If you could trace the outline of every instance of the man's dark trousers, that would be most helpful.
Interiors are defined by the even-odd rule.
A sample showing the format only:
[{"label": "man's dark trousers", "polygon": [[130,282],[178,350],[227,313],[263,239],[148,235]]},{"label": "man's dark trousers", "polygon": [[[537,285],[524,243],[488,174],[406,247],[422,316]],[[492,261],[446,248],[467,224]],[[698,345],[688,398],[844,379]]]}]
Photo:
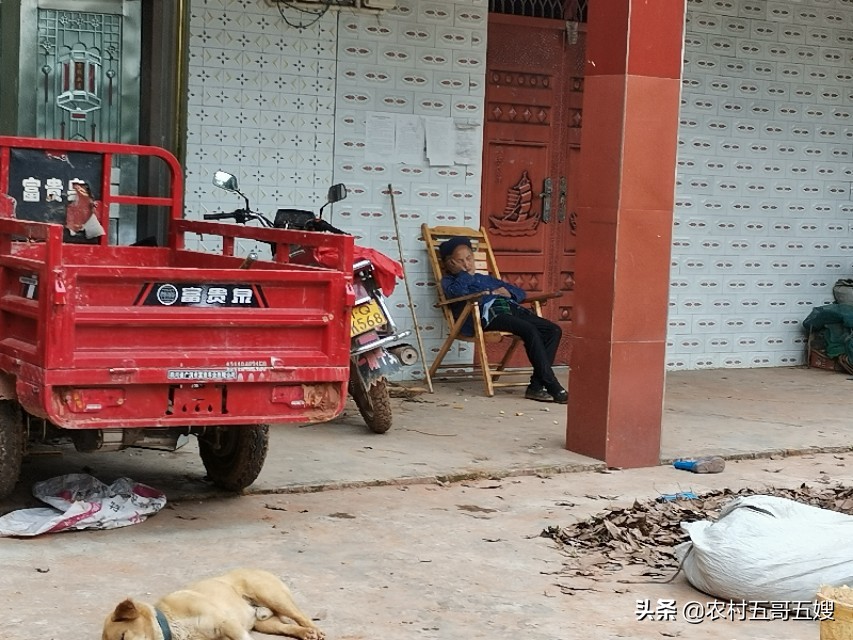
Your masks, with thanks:
[{"label": "man's dark trousers", "polygon": [[518,336],[522,339],[529,360],[534,370],[531,379],[531,386],[545,388],[551,394],[562,388],[553,371],[552,367],[563,332],[558,325],[551,321],[540,317],[528,309],[511,304],[509,313],[500,314],[491,319],[485,329],[508,332]]}]

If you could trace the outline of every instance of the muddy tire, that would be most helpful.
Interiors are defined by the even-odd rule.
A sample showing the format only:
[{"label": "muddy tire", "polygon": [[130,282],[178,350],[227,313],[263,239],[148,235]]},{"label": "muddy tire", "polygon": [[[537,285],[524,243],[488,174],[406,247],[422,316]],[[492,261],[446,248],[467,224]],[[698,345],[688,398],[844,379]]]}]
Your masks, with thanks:
[{"label": "muddy tire", "polygon": [[351,366],[349,385],[349,391],[355,402],[367,426],[375,433],[381,434],[387,432],[392,425],[392,413],[387,382],[383,379],[375,382],[368,391],[365,386],[355,367]]},{"label": "muddy tire", "polygon": [[200,455],[210,481],[219,488],[230,491],[240,491],[251,485],[257,478],[263,466],[268,451],[269,439],[268,425],[221,427],[210,430],[198,437]]},{"label": "muddy tire", "polygon": [[25,445],[23,418],[20,406],[16,401],[4,400],[0,402],[0,499],[7,497],[13,490],[19,478]]}]

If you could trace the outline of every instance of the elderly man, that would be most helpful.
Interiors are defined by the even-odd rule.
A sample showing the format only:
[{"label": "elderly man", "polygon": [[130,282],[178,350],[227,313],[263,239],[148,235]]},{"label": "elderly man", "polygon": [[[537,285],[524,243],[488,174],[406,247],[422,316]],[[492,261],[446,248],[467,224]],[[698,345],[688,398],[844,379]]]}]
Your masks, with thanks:
[{"label": "elderly man", "polygon": [[[567,403],[568,395],[553,373],[553,363],[562,334],[560,327],[547,319],[538,316],[530,310],[520,305],[527,295],[523,290],[509,283],[484,274],[476,274],[473,250],[469,238],[455,235],[439,245],[439,253],[447,274],[442,279],[442,288],[448,298],[460,297],[475,293],[486,292],[481,301],[483,328],[490,331],[502,331],[514,334],[522,340],[533,369],[533,373],[525,393],[525,398],[543,402]],[[469,316],[463,328],[469,335],[473,334],[473,319]],[[457,316],[465,304],[460,302],[453,311]]]}]

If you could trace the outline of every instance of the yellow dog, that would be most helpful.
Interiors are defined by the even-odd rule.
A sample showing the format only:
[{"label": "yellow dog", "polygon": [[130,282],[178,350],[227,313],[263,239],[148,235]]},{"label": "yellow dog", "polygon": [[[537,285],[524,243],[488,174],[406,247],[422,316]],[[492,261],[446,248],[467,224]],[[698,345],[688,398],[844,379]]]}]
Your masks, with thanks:
[{"label": "yellow dog", "polygon": [[236,569],[224,575],[197,582],[186,588],[164,596],[153,605],[140,602],[129,598],[120,603],[104,622],[102,640],[252,640],[251,631],[295,637],[304,640],[322,640],[326,637],[296,605],[287,586],[276,576],[266,571],[253,569]]}]

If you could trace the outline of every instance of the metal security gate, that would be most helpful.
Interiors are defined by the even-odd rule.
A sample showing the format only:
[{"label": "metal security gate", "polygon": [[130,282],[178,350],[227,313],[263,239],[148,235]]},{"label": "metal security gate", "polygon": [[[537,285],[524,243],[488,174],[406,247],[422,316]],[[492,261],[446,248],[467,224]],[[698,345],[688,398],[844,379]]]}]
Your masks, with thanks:
[{"label": "metal security gate", "polygon": [[72,3],[42,0],[26,0],[22,5],[21,20],[20,75],[21,87],[29,87],[29,91],[21,91],[19,103],[19,133],[40,137],[86,141],[137,143],[138,139],[140,41],[139,26],[140,3],[116,1],[80,1]]},{"label": "metal security gate", "polygon": [[[138,143],[139,137],[141,44],[140,21],[141,2],[124,0],[22,0],[20,22],[18,126],[18,133],[41,138],[99,142]],[[136,239],[137,207],[116,205],[110,210],[112,242],[130,243]],[[138,181],[138,164],[135,157],[117,158],[111,173],[115,189],[124,193],[134,192]]]}]

